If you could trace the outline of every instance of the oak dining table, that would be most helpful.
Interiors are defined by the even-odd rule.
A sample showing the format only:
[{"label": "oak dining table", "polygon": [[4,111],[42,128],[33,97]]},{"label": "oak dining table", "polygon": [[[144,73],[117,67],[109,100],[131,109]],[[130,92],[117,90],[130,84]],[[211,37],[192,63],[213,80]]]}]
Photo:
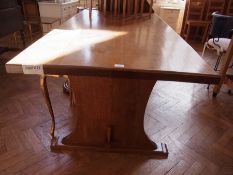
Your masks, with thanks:
[{"label": "oak dining table", "polygon": [[[58,28],[53,30],[35,42],[16,56],[6,64],[6,69],[8,73],[29,74],[36,74],[40,76],[41,88],[44,94],[52,119],[51,134],[52,138],[51,149],[87,149],[100,151],[133,152],[148,153],[152,155],[168,156],[168,149],[165,143],[154,143],[147,135],[144,130],[144,116],[149,97],[157,81],[174,81],[194,83],[217,84],[220,80],[220,76],[214,72],[210,66],[204,61],[192,47],[188,44],[170,27],[155,14],[148,18],[129,19],[121,20],[112,16],[105,15],[97,10],[92,12],[90,17],[88,10],[84,10],[67,21]],[[49,96],[46,78],[51,75],[56,76],[68,75],[71,88],[72,106],[73,116],[76,121],[75,126],[71,133],[63,138],[58,138],[54,133],[56,116],[54,116],[51,102]]]}]

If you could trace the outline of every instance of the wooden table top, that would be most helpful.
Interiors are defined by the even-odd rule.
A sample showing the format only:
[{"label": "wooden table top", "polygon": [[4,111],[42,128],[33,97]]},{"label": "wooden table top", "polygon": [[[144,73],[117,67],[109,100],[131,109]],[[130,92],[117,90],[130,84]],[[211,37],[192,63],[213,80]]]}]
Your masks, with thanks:
[{"label": "wooden table top", "polygon": [[207,63],[195,52],[193,48],[189,45],[165,23],[155,14],[150,19],[127,20],[123,21],[109,16],[105,16],[97,11],[93,11],[91,21],[89,18],[89,12],[85,10],[66,22],[58,29],[52,31],[34,43],[12,59],[6,65],[7,72],[12,73],[23,73],[22,65],[42,65],[45,74],[68,75],[72,74],[87,75],[98,75],[107,76],[105,75],[133,76],[147,78],[153,78],[159,80],[165,80],[191,82],[206,83],[218,83],[219,77]]}]

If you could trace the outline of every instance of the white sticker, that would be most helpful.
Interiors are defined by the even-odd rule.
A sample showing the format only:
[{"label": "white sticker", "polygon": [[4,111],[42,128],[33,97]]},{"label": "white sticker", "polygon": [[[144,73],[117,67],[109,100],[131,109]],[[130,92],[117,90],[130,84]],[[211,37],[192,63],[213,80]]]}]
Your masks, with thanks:
[{"label": "white sticker", "polygon": [[114,67],[120,68],[124,68],[124,65],[122,64],[115,64]]},{"label": "white sticker", "polygon": [[43,67],[42,65],[22,65],[24,75],[25,74],[36,74],[43,75],[44,74]]}]

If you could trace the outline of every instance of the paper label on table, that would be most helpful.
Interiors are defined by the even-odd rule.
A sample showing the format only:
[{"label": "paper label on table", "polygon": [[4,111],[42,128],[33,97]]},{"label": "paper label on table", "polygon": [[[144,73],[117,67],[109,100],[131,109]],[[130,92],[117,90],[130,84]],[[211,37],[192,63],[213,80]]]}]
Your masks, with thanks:
[{"label": "paper label on table", "polygon": [[36,74],[43,75],[44,73],[43,69],[43,65],[22,65],[24,75],[25,74]]},{"label": "paper label on table", "polygon": [[124,68],[124,65],[122,64],[115,64],[114,67],[120,68]]}]

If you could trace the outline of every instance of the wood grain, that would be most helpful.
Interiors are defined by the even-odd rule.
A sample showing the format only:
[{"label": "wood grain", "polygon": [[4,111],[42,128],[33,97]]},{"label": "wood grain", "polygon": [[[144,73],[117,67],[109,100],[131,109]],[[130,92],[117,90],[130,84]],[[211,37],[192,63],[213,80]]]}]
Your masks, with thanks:
[{"label": "wood grain", "polygon": [[[109,144],[109,146],[119,148],[133,148],[149,150],[155,150],[156,146],[149,140],[144,131],[144,114],[147,103],[155,83],[155,80],[141,80],[125,78],[103,77],[98,77],[92,76],[88,77],[84,76],[70,76],[70,80],[72,89],[77,102],[74,107],[74,115],[77,119],[75,130],[67,137],[63,139],[63,143],[68,145],[95,146],[103,147]],[[108,133],[108,129],[110,129],[111,133]],[[107,133],[111,135],[107,137]]]},{"label": "wood grain", "polygon": [[[106,76],[110,71],[119,72],[123,72],[131,74],[140,75],[139,73],[145,73],[152,77],[155,77],[155,80],[161,79],[176,81],[184,81],[195,82],[216,83],[219,81],[219,77],[193,49],[178,35],[166,24],[159,18],[155,15],[152,19],[136,20],[131,20],[125,23],[120,20],[113,20],[103,15],[97,11],[92,11],[92,19],[90,22],[88,11],[84,11],[72,18],[62,25],[59,30],[54,30],[36,42],[6,64],[6,68],[9,73],[22,73],[22,64],[34,65],[43,64],[45,74],[73,74],[80,71],[87,74],[91,71],[96,72],[103,72]],[[125,68],[118,68],[113,65],[122,64]]]}]

